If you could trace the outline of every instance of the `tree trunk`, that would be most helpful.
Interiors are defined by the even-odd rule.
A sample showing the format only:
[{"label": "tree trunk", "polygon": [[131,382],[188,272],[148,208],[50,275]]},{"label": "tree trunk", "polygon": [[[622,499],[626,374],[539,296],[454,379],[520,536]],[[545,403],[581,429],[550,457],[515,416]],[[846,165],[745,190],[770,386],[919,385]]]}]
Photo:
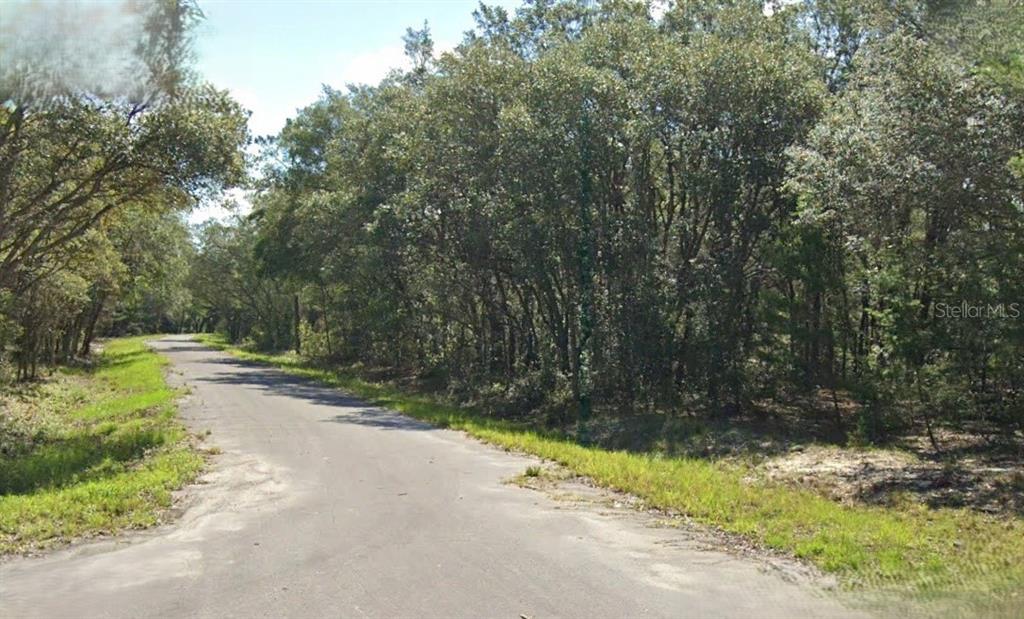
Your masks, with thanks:
[{"label": "tree trunk", "polygon": [[95,328],[97,324],[107,297],[105,292],[94,302],[92,310],[88,318],[80,351],[80,354],[83,358],[89,356],[91,352],[91,346],[95,333]]},{"label": "tree trunk", "polygon": [[293,318],[294,340],[294,349],[296,354],[301,354],[301,342],[300,325],[301,321],[299,299],[298,295],[296,292],[293,296]]}]

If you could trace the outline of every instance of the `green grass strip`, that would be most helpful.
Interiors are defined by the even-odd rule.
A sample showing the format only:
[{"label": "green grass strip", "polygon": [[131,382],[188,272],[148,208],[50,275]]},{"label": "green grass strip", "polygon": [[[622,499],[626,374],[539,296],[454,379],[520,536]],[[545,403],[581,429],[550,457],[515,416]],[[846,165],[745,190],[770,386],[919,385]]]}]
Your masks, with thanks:
[{"label": "green grass strip", "polygon": [[843,505],[810,491],[776,484],[753,484],[744,479],[748,470],[738,465],[702,459],[667,457],[654,453],[630,453],[589,447],[417,395],[403,393],[389,384],[367,382],[349,371],[316,367],[294,356],[262,354],[241,350],[218,336],[204,335],[197,340],[248,360],[276,366],[284,371],[344,390],[378,404],[441,427],[455,429],[507,449],[532,454],[559,463],[605,487],[640,496],[650,506],[682,514],[698,522],[740,535],[760,544],[794,554],[837,576],[842,584],[851,589],[897,591],[914,595],[916,599],[937,599],[967,595],[978,602],[977,608],[1004,609],[1008,603],[1019,610],[1018,592],[1024,590],[1024,522],[1018,518],[997,519],[963,509],[931,509],[917,504],[889,507]]},{"label": "green grass strip", "polygon": [[154,525],[171,502],[171,492],[197,477],[204,459],[187,444],[187,433],[175,417],[177,391],[167,387],[164,377],[165,360],[146,346],[144,337],[108,341],[94,370],[63,370],[41,388],[33,407],[34,417],[44,421],[24,450],[0,458],[0,554],[40,549],[78,537]]}]

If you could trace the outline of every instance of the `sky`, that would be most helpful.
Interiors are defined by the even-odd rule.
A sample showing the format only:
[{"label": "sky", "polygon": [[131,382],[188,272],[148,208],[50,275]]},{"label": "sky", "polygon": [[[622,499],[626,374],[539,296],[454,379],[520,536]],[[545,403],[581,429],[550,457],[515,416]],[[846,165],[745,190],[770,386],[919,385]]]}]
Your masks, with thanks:
[{"label": "sky", "polygon": [[[317,99],[323,83],[341,89],[348,83],[376,83],[392,68],[405,65],[402,37],[407,27],[420,28],[425,20],[429,23],[436,50],[450,49],[462,39],[462,33],[473,27],[472,13],[478,4],[475,0],[421,1],[399,1],[305,0],[293,1],[243,0],[199,0],[205,19],[198,29],[196,42],[197,68],[205,78],[220,87],[228,89],[243,105],[252,111],[251,128],[258,135],[276,133],[295,111]],[[520,3],[516,0],[488,3],[514,7]]]},{"label": "sky", "polygon": [[[251,112],[250,129],[254,135],[276,134],[298,109],[315,101],[325,84],[341,90],[349,83],[377,84],[392,68],[406,67],[402,39],[407,27],[420,28],[426,19],[435,43],[435,53],[450,49],[460,42],[464,32],[473,28],[472,13],[478,4],[476,0],[393,1],[339,0],[199,0],[199,5],[205,16],[196,34],[196,70],[208,81],[231,92],[235,99]],[[194,210],[189,220],[195,222],[228,214],[212,203]],[[520,0],[491,0],[487,3],[513,9],[521,4]],[[247,202],[242,194],[234,191],[231,196],[245,208]]]}]

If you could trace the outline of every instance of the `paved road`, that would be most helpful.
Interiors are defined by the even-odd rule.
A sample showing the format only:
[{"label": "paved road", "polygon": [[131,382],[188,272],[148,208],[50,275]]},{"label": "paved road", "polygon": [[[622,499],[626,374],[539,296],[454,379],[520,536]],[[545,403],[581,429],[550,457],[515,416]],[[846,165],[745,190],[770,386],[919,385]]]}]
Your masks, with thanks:
[{"label": "paved road", "polygon": [[185,509],[178,522],[142,534],[80,545],[42,558],[18,559],[0,565],[0,616],[7,617],[528,617],[838,617],[853,613],[806,585],[793,583],[756,562],[698,548],[682,531],[646,526],[642,520],[592,509],[567,509],[547,494],[502,483],[535,461],[482,445],[455,432],[435,429],[270,369],[249,365],[175,335],[156,343],[192,391],[181,412],[191,428],[212,430],[210,440],[224,451],[203,484],[185,494]]}]

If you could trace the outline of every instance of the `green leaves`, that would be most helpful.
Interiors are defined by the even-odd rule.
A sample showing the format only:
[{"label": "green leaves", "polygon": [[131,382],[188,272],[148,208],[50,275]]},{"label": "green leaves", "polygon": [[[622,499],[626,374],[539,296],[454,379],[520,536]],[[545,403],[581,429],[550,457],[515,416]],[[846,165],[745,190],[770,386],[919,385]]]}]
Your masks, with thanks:
[{"label": "green leaves", "polygon": [[[19,302],[6,314],[21,325],[15,348],[23,377],[34,373],[41,354],[45,362],[87,353],[98,324],[101,329],[123,294],[128,315],[145,304],[154,311],[147,324],[158,326],[169,308],[181,303],[182,286],[136,253],[141,252],[171,260],[184,241],[182,234],[166,246],[134,242],[153,232],[183,229],[178,215],[199,201],[246,180],[243,150],[249,139],[245,113],[226,93],[188,78],[189,29],[200,15],[193,2],[172,0],[126,9],[125,21],[135,23],[138,43],[126,52],[144,82],[129,92],[115,92],[63,74],[63,68],[10,63],[17,83],[31,87],[1,96],[7,102],[0,106],[0,291],[11,291]],[[36,73],[51,69],[57,84],[32,85]],[[0,362],[6,358],[11,339],[0,337]],[[28,6],[12,9],[27,14],[49,9]],[[136,320],[120,315],[118,329]],[[6,72],[0,76],[0,88],[7,87]],[[158,294],[166,297],[166,302],[153,300]]]},{"label": "green leaves", "polygon": [[[1013,58],[1006,40],[986,47],[983,8],[816,0],[766,13],[762,2],[682,2],[656,22],[639,3],[533,3],[512,14],[483,6],[478,12],[479,29],[452,52],[433,59],[426,31],[410,31],[406,40],[417,61],[414,72],[345,93],[330,90],[291,121],[273,146],[280,165],[271,166],[252,221],[237,229],[232,287],[299,294],[305,340],[323,342],[334,356],[428,373],[466,397],[515,391],[515,384],[530,384],[559,407],[590,393],[599,407],[675,407],[688,398],[722,414],[750,406],[753,399],[824,386],[892,396],[880,404],[898,409],[944,375],[965,400],[992,403],[1004,414],[1012,405],[1019,326],[939,322],[930,317],[937,303],[959,298],[1010,299],[1020,294],[1020,181],[1012,172],[1021,151],[1021,100],[990,58]],[[277,332],[286,303],[266,299],[265,309],[217,314],[239,334]],[[956,20],[972,26],[953,37]],[[977,378],[953,380],[957,371]]]}]

